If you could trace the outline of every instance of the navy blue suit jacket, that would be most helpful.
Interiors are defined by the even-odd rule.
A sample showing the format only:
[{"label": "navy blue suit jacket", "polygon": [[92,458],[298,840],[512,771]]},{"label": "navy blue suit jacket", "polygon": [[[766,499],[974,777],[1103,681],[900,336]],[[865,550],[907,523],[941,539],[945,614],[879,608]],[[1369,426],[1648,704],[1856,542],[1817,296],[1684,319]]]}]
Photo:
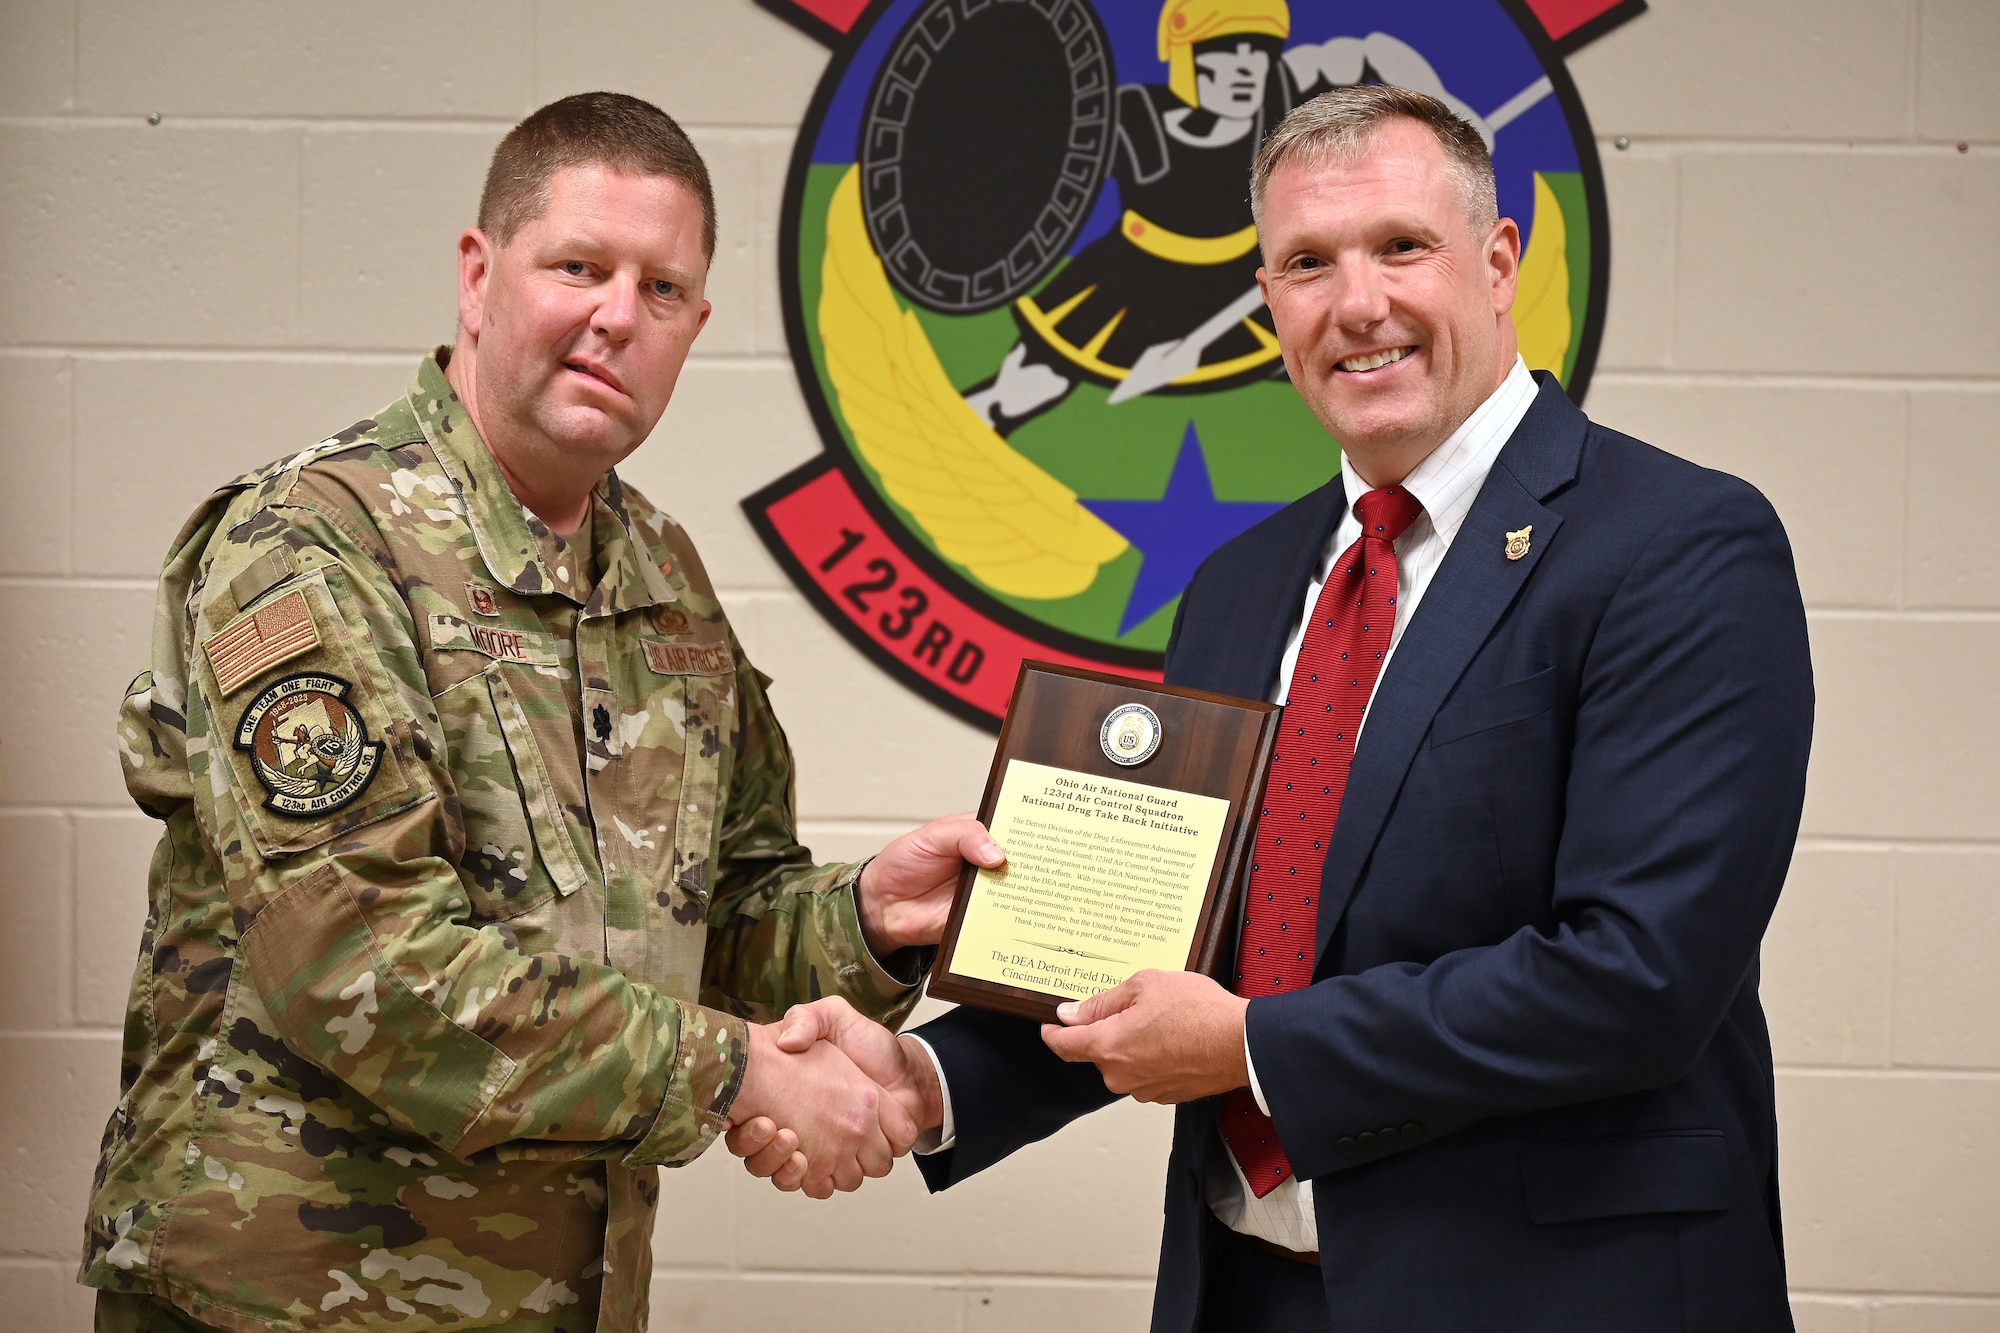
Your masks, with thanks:
[{"label": "navy blue suit jacket", "polygon": [[[1250,1003],[1247,1041],[1282,1142],[1300,1177],[1313,1181],[1328,1310],[1341,1332],[1789,1329],[1778,1205],[1772,1057],[1757,991],[1757,949],[1787,870],[1800,817],[1813,704],[1805,621],[1788,543],[1774,511],[1754,488],[1593,424],[1544,376],[1535,403],[1504,449],[1391,658],[1368,716],[1325,865],[1312,986]],[[1338,478],[1216,551],[1190,583],[1166,658],[1169,681],[1252,698],[1271,697],[1284,643],[1345,500]],[[964,1007],[921,1029],[946,1070],[958,1134],[952,1151],[918,1160],[932,1189],[945,1188],[1112,1099],[1094,1068],[1056,1060],[1032,1024]],[[1176,1333],[1195,1327],[1210,1236],[1204,1198],[1216,1104],[1178,1108],[1153,1330]],[[1532,528],[1530,550],[1517,561],[1504,555],[1507,533]]]}]

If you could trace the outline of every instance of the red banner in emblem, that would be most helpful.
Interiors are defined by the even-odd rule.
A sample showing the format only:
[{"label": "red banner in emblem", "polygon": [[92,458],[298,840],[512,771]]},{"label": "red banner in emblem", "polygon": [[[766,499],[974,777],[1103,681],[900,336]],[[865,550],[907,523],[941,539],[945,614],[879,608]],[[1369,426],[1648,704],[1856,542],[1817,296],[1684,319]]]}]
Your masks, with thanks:
[{"label": "red banner in emblem", "polygon": [[823,464],[791,475],[745,504],[752,517],[785,555],[795,577],[832,621],[886,666],[953,711],[991,728],[1003,717],[1022,661],[1030,659],[1154,680],[1162,673],[1061,651],[1014,630],[966,602],[912,559],[863,503],[844,470]]}]

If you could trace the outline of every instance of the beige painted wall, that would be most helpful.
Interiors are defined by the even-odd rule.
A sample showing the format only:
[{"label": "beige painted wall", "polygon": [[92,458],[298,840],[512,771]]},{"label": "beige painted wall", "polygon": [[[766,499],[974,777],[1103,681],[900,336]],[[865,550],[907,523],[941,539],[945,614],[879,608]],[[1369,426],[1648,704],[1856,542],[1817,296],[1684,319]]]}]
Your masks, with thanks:
[{"label": "beige painted wall", "polygon": [[[70,1284],[97,1135],[114,1096],[116,1041],[154,827],[124,800],[110,729],[122,685],[142,665],[153,572],[179,520],[213,482],[317,439],[396,395],[420,349],[452,332],[451,240],[470,214],[487,152],[511,121],[555,95],[606,85],[656,99],[689,126],[715,168],[723,218],[713,318],[662,428],[627,471],[694,531],[800,753],[808,839],[825,855],[858,855],[926,816],[975,801],[991,743],[886,679],[807,608],[751,534],[737,499],[819,449],[785,352],[775,281],[776,214],[792,137],[825,59],[819,47],[743,0],[342,0],[0,0],[0,888],[13,929],[0,990],[0,1327],[85,1330],[89,1296]],[[2000,1329],[2000,546],[1991,539],[2000,486],[2000,0],[1654,0],[1655,9],[1571,62],[1604,152],[1615,243],[1609,319],[1592,415],[1765,488],[1791,529],[1812,621],[1822,712],[1799,859],[1765,951],[1765,993],[1776,1040],[1788,1240],[1801,1326],[1810,1333],[1964,1333]],[[1128,1104],[1085,1122],[942,1199],[925,1199],[913,1171],[828,1205],[773,1194],[716,1155],[667,1178],[654,1327],[717,1330],[1141,1328],[1149,1301],[1168,1115]]]}]

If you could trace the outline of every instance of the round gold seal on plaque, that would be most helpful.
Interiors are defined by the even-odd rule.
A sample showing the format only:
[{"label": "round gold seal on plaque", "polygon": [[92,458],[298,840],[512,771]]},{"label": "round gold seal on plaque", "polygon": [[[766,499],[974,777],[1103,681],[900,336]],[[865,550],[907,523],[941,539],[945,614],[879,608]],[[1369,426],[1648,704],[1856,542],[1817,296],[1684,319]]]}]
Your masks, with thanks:
[{"label": "round gold seal on plaque", "polygon": [[1157,750],[1162,736],[1161,722],[1153,711],[1142,704],[1128,703],[1114,708],[1105,718],[1100,731],[1101,746],[1107,757],[1121,766],[1133,766],[1149,760]]}]

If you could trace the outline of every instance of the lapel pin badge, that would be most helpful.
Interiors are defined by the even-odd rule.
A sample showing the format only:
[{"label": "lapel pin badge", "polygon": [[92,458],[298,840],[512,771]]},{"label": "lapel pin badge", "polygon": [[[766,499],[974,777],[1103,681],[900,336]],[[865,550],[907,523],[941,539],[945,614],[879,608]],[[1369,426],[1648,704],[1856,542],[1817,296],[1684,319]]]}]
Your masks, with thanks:
[{"label": "lapel pin badge", "polygon": [[1511,561],[1519,561],[1529,552],[1532,524],[1517,531],[1507,532],[1504,550],[1506,557]]}]

